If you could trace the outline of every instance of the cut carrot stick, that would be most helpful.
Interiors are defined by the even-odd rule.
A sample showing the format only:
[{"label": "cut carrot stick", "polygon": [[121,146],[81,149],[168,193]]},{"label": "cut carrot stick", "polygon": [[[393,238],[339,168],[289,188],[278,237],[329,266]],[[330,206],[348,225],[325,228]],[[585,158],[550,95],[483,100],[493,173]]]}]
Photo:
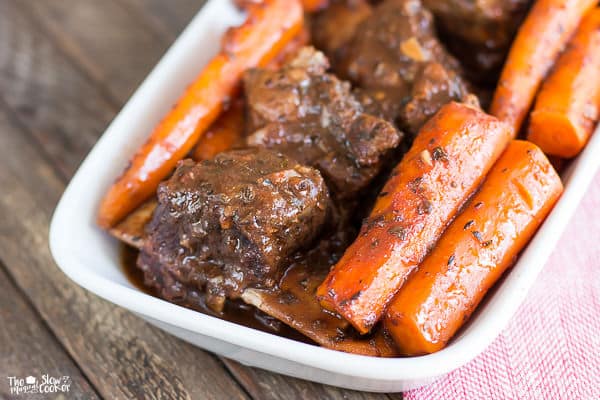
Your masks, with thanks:
[{"label": "cut carrot stick", "polygon": [[563,48],[579,24],[582,17],[596,4],[598,0],[537,0],[520,28],[512,45],[499,81],[490,109],[491,114],[508,123],[512,126],[516,135],[519,131],[523,121],[530,108],[540,84],[554,63],[559,53]]},{"label": "cut carrot stick", "polygon": [[477,187],[512,137],[512,130],[508,125],[472,106],[456,103],[449,103],[424,125],[415,140],[412,147],[392,173],[391,177],[381,192],[370,216],[365,222],[357,239],[349,248],[318,289],[317,295],[323,307],[336,312],[345,318],[361,333],[367,333],[381,317],[386,306],[437,240],[449,222]]},{"label": "cut carrot stick", "polygon": [[600,8],[595,8],[584,18],[564,53],[560,57],[553,70],[543,84],[530,117],[528,139],[536,144],[546,153],[565,158],[571,158],[579,154],[587,142],[600,116]]},{"label": "cut carrot stick", "polygon": [[237,144],[242,144],[244,136],[244,123],[245,119],[244,110],[244,102],[240,99],[238,99],[231,104],[229,109],[222,114],[200,138],[191,157],[196,161],[211,159],[218,154],[231,148]]},{"label": "cut carrot stick", "polygon": [[101,203],[97,221],[101,227],[109,228],[119,221],[154,193],[159,183],[171,173],[177,162],[190,151],[199,138],[222,111],[225,103],[231,99],[239,88],[242,75],[245,70],[252,67],[263,66],[279,53],[282,48],[299,33],[303,25],[303,9],[298,0],[265,0],[263,3],[249,8],[249,16],[242,26],[229,30],[223,39],[223,49],[204,69],[196,79],[188,88],[175,106],[155,129],[148,140],[135,155],[127,168],[109,190]]},{"label": "cut carrot stick", "polygon": [[563,189],[561,180],[541,150],[532,143],[524,141],[513,141],[493,167],[478,193],[473,197],[468,206],[447,229],[431,253],[420,266],[418,270],[401,289],[388,308],[384,320],[384,326],[395,341],[402,354],[412,356],[435,352],[443,348],[468,318],[490,288],[512,264],[518,254],[530,239],[558,199]]}]

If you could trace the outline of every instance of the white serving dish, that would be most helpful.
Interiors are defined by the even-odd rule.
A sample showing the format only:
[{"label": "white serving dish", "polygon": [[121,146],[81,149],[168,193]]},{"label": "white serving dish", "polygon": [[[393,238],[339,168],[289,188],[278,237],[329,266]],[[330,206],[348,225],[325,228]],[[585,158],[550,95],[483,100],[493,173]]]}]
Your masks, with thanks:
[{"label": "white serving dish", "polygon": [[238,24],[244,19],[229,1],[211,0],[198,14],[115,119],[81,166],[66,190],[55,212],[50,229],[50,247],[57,264],[75,282],[94,293],[141,316],[152,324],[197,346],[248,365],[304,379],[352,389],[379,392],[398,392],[423,385],[463,365],[478,355],[498,336],[524,299],[546,261],[600,165],[600,131],[595,134],[585,150],[564,174],[566,189],[560,201],[514,267],[468,324],[447,348],[437,353],[420,357],[389,359],[352,355],[294,341],[225,321],[184,308],[150,296],[135,288],[126,278],[120,264],[119,243],[95,225],[95,215],[101,197],[133,153],[202,67],[217,50],[222,32],[229,26]]}]

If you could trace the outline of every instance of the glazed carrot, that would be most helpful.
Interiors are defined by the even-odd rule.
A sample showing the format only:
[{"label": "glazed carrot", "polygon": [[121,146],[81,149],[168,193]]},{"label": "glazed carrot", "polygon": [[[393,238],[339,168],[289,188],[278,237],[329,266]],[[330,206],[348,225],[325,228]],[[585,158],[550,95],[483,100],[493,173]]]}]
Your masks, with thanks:
[{"label": "glazed carrot", "polygon": [[249,8],[249,16],[244,24],[227,32],[223,39],[223,47],[221,52],[213,58],[191,85],[187,89],[179,101],[155,129],[148,140],[137,152],[124,172],[111,187],[101,203],[97,221],[100,226],[107,228],[112,226],[154,193],[160,181],[169,175],[178,161],[190,151],[199,138],[221,112],[224,105],[238,90],[242,75],[245,70],[252,67],[263,66],[270,60],[292,39],[299,33],[303,24],[303,10],[298,0],[266,0],[261,4]]},{"label": "glazed carrot", "polygon": [[298,34],[291,40],[281,50],[266,66],[266,68],[277,69],[281,68],[282,66],[295,57],[301,48],[309,44],[310,40],[310,33],[307,27],[305,25]]},{"label": "glazed carrot", "polygon": [[512,45],[499,80],[490,109],[491,114],[510,124],[517,134],[526,115],[529,110],[541,82],[554,63],[559,53],[563,48],[577,27],[582,17],[596,4],[598,0],[537,0],[520,28]]},{"label": "glazed carrot", "polygon": [[244,133],[244,102],[240,99],[238,99],[231,104],[229,109],[222,114],[200,138],[192,154],[192,158],[197,161],[209,159],[243,141]]},{"label": "glazed carrot", "polygon": [[304,9],[308,12],[314,12],[322,9],[328,6],[329,2],[329,0],[302,0],[303,5]]},{"label": "glazed carrot", "polygon": [[395,341],[402,354],[410,356],[426,354],[441,350],[469,317],[490,288],[514,261],[516,257],[532,236],[558,199],[563,189],[561,181],[542,151],[532,143],[524,141],[512,141],[493,167],[478,193],[473,197],[468,206],[447,229],[433,250],[420,266],[418,270],[400,290],[386,311],[384,326]]},{"label": "glazed carrot", "polygon": [[595,8],[584,18],[564,53],[560,57],[553,70],[543,84],[530,117],[528,139],[538,145],[545,153],[566,158],[574,157],[584,148],[600,116],[600,8]]},{"label": "glazed carrot", "polygon": [[365,222],[357,239],[349,248],[318,289],[317,295],[323,307],[337,312],[355,326],[360,333],[367,333],[380,318],[386,306],[437,240],[449,222],[477,187],[512,137],[512,131],[508,125],[472,106],[456,103],[449,103],[424,125],[414,141],[413,146],[394,170],[391,177],[382,190],[369,217]]}]

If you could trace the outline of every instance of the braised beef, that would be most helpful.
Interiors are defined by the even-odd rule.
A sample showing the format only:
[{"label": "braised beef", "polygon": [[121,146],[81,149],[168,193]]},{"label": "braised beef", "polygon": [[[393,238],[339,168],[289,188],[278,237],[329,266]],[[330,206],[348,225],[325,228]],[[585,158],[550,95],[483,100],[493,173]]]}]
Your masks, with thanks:
[{"label": "braised beef", "polygon": [[333,0],[328,7],[314,15],[311,21],[311,35],[313,44],[330,58],[334,64],[339,56],[338,52],[351,40],[359,24],[369,16],[372,12],[372,6],[365,0]]},{"label": "braised beef", "polygon": [[341,76],[350,80],[359,87],[361,98],[369,104],[376,104],[375,110],[380,110],[378,115],[396,123],[399,127],[414,135],[423,123],[442,106],[452,100],[463,101],[469,93],[468,86],[461,76],[459,64],[445,49],[437,38],[431,13],[424,8],[419,0],[387,0],[374,7],[373,12],[357,26],[352,39],[336,52],[334,70]]},{"label": "braised beef", "polygon": [[[288,257],[301,247],[310,244],[319,233],[326,222],[330,202],[327,188],[319,172],[277,152],[256,148],[221,153],[213,159],[198,163],[188,160],[181,162],[170,179],[160,185],[158,191],[158,206],[147,229],[148,234],[138,260],[138,266],[145,272],[146,280],[159,290],[161,296],[171,301],[194,303],[194,297],[183,302],[181,297],[196,296],[202,291],[206,292],[206,303],[214,310],[221,310],[226,298],[237,298],[246,287],[268,288],[274,286],[288,261]],[[190,290],[194,286],[198,291]]]},{"label": "braised beef", "polygon": [[401,110],[400,117],[408,127],[409,132],[417,132],[433,114],[437,112],[441,106],[453,99],[460,99],[462,102],[474,105],[479,105],[479,101],[475,95],[466,93],[461,80],[449,69],[445,68],[442,64],[435,62],[425,63],[418,71],[412,85],[409,99]]},{"label": "braised beef", "polygon": [[532,1],[524,0],[423,0],[424,5],[433,12],[436,18],[437,25],[451,51],[458,56],[471,72],[469,76],[483,83],[495,82],[513,38]]},{"label": "braised beef", "polygon": [[329,65],[324,55],[311,48],[304,48],[295,59],[278,71],[263,69],[254,69],[247,72],[244,80],[251,130],[257,130],[247,137],[247,143],[252,146],[262,146],[274,149],[292,157],[303,164],[313,166],[321,171],[333,195],[337,198],[350,198],[366,187],[380,171],[387,155],[399,145],[402,135],[392,124],[380,118],[365,113],[362,105],[352,93],[349,83],[341,81],[333,75],[326,73]]}]

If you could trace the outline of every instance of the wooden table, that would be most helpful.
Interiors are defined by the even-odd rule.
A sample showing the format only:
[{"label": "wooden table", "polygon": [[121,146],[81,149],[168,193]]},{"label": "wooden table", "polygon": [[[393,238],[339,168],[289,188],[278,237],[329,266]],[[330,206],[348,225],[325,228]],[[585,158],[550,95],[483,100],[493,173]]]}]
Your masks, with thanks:
[{"label": "wooden table", "polygon": [[65,186],[81,161],[118,111],[187,23],[204,3],[200,0],[0,0],[0,398],[11,398],[7,376],[71,376],[72,383],[69,393],[34,398],[125,399],[130,398],[193,399],[378,399],[387,398],[400,399],[401,395],[377,395],[350,391],[312,383],[244,366],[193,347],[147,324],[136,316],[103,300],[75,285],[56,267],[48,250],[48,228],[53,210]]}]

